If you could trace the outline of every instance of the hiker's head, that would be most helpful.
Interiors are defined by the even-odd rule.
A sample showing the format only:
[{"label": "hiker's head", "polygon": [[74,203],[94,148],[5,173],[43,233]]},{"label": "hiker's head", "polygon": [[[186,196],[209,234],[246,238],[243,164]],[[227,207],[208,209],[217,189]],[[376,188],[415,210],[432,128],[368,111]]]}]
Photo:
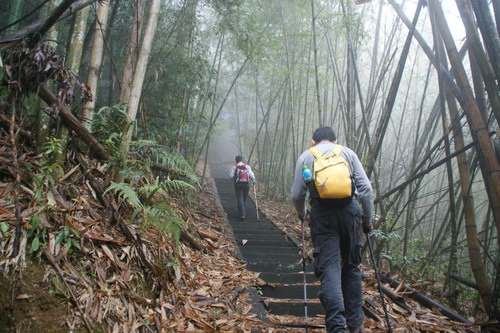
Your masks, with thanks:
[{"label": "hiker's head", "polygon": [[242,161],[243,160],[242,156],[238,155],[235,157],[236,164],[237,163],[238,163]]},{"label": "hiker's head", "polygon": [[315,130],[313,134],[312,141],[313,139],[313,145],[317,144],[323,141],[337,142],[336,141],[336,135],[334,131],[331,127],[325,126],[324,127],[320,127]]}]

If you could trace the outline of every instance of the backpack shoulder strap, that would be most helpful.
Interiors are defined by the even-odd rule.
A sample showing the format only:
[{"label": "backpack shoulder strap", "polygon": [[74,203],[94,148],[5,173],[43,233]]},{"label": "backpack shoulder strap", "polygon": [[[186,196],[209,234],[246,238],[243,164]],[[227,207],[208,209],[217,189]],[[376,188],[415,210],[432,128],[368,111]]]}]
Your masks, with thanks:
[{"label": "backpack shoulder strap", "polygon": [[323,153],[321,153],[316,147],[312,147],[307,150],[317,159],[323,155]]},{"label": "backpack shoulder strap", "polygon": [[329,157],[333,155],[334,156],[339,156],[341,149],[342,151],[343,146],[339,145],[336,145],[333,151],[329,153],[323,153],[319,151],[316,147],[312,147],[307,150],[312,153],[316,159],[320,158],[321,156],[325,156]]},{"label": "backpack shoulder strap", "polygon": [[334,148],[332,153],[336,156],[340,156],[340,152],[342,151],[343,147],[342,145],[336,144]]}]

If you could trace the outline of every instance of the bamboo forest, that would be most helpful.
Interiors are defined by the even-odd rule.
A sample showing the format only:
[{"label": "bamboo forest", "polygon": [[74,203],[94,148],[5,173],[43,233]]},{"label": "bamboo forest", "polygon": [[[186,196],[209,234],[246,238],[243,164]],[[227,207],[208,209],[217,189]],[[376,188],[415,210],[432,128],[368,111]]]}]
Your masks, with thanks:
[{"label": "bamboo forest", "polygon": [[[0,332],[500,332],[500,0],[1,0],[0,5]],[[342,196],[327,191],[337,191],[345,180],[348,193]]]}]

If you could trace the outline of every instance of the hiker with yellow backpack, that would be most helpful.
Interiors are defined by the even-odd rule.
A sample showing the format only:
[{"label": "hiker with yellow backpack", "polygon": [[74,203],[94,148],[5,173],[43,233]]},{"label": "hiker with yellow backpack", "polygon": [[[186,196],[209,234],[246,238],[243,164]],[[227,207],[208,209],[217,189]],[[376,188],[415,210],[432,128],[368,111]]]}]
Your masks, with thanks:
[{"label": "hiker with yellow backpack", "polygon": [[362,278],[359,266],[361,259],[360,251],[363,244],[358,240],[360,227],[367,234],[374,228],[371,221],[373,205],[373,191],[369,180],[356,154],[351,150],[336,143],[336,136],[332,127],[319,127],[313,134],[312,141],[313,147],[302,153],[296,163],[294,183],[292,189],[292,200],[299,217],[303,222],[306,215],[306,194],[309,189],[310,217],[310,228],[314,251],[314,272],[321,282],[319,298],[326,311],[325,319],[327,332],[363,332],[362,325],[363,319],[361,282]]}]

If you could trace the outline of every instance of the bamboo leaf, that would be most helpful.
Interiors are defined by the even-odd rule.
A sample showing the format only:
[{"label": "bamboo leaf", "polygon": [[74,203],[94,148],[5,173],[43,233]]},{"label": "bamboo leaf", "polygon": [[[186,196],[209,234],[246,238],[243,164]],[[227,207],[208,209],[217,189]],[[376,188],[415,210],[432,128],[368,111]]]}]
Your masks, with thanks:
[{"label": "bamboo leaf", "polygon": [[31,251],[29,252],[34,252],[38,251],[38,250],[40,246],[40,241],[38,236],[34,238],[31,245]]}]

